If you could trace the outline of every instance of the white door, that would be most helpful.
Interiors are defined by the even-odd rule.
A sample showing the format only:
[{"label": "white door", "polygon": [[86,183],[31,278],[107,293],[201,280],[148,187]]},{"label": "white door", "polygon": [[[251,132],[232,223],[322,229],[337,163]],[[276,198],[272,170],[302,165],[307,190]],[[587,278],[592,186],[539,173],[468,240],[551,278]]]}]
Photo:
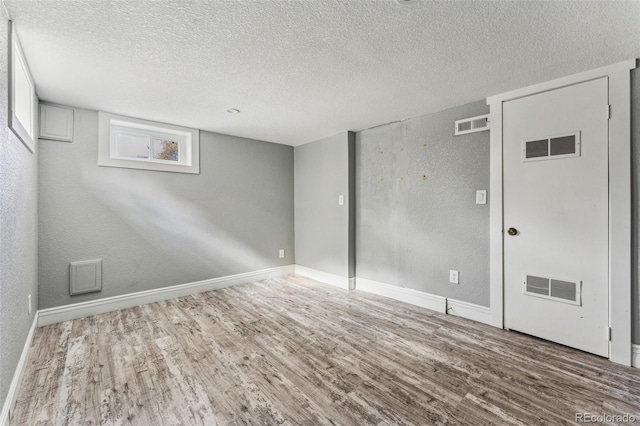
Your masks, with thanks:
[{"label": "white door", "polygon": [[504,245],[505,327],[606,357],[609,353],[608,316],[608,79],[603,78],[503,103]]}]

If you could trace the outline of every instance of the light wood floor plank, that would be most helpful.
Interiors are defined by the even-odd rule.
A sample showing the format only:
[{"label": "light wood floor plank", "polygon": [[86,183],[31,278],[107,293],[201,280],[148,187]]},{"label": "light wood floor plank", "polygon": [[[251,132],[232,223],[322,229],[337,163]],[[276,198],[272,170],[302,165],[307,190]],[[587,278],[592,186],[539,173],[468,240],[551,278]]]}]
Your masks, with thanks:
[{"label": "light wood floor plank", "polygon": [[27,366],[11,425],[74,425],[78,424],[141,425],[388,425],[575,424],[575,412],[602,414],[636,414],[640,420],[640,374],[637,369],[622,367],[601,358],[534,338],[357,291],[348,292],[296,275],[287,276],[185,297],[43,327],[36,330]]}]

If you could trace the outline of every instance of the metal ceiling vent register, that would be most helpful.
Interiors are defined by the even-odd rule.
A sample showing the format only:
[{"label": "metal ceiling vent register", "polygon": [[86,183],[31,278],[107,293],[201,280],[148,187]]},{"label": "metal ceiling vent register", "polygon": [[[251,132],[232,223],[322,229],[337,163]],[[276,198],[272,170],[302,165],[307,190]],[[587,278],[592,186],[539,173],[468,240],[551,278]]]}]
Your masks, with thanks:
[{"label": "metal ceiling vent register", "polygon": [[490,129],[490,124],[488,119],[489,115],[484,115],[455,121],[455,135],[461,135],[476,132],[488,130]]},{"label": "metal ceiling vent register", "polygon": [[542,138],[531,139],[523,141],[523,154],[522,161],[524,162],[565,158],[580,156],[580,149],[581,145],[580,138],[580,132],[574,132],[574,133]]},{"label": "metal ceiling vent register", "polygon": [[523,276],[523,292],[527,295],[544,298],[556,301],[578,305],[581,305],[581,281],[575,282],[545,277],[530,275],[525,273]]}]

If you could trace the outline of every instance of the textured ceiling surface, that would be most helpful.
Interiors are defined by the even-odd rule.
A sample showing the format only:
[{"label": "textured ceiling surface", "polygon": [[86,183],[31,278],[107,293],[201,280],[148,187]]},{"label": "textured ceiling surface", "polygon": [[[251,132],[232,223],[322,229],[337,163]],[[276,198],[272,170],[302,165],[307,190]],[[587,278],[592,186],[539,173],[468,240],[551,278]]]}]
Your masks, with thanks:
[{"label": "textured ceiling surface", "polygon": [[[640,57],[640,1],[593,2],[436,2],[421,0],[403,5],[394,0],[315,0],[99,1],[3,0],[16,26],[40,99],[223,133],[293,145],[304,143],[347,130],[359,130],[444,109],[525,86],[633,58]],[[242,111],[234,116],[224,111],[234,107]]]}]

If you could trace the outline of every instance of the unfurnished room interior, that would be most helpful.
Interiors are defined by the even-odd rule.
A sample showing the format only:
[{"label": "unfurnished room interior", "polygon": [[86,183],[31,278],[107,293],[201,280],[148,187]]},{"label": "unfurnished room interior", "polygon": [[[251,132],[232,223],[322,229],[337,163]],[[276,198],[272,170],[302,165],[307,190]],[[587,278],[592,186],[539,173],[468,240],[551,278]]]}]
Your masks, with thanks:
[{"label": "unfurnished room interior", "polygon": [[232,0],[0,0],[0,425],[481,425],[640,424],[640,70],[640,1]]}]

